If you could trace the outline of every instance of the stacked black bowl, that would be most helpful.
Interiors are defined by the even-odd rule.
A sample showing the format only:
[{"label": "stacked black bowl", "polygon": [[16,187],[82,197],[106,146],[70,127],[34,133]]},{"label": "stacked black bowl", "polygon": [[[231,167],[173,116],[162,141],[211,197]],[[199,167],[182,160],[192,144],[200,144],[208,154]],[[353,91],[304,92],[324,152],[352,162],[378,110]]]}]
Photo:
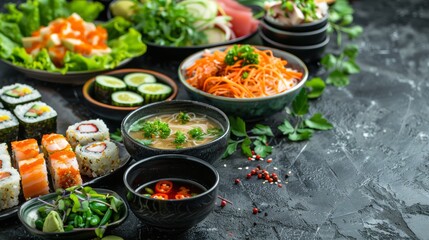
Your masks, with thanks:
[{"label": "stacked black bowl", "polygon": [[296,25],[285,25],[279,22],[267,13],[264,18],[260,22],[260,29],[259,33],[264,44],[265,45],[287,51],[297,56],[306,62],[310,62],[318,60],[321,58],[329,41],[329,37],[327,33],[328,25],[328,14],[319,19],[309,23],[303,23]]}]

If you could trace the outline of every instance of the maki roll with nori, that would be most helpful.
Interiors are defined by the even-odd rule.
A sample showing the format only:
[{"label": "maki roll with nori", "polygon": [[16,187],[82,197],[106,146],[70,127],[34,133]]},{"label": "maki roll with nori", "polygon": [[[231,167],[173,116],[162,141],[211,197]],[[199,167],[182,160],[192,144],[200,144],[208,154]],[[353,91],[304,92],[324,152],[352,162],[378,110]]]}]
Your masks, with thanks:
[{"label": "maki roll with nori", "polygon": [[75,151],[76,155],[80,168],[82,174],[87,176],[92,177],[102,176],[108,173],[113,171],[119,167],[119,150],[118,146],[114,143],[109,141],[100,141],[96,142],[93,142],[86,145],[77,145]]},{"label": "maki roll with nori", "polygon": [[9,168],[5,169],[0,169],[0,210],[6,209],[18,205],[19,201],[20,185],[20,176],[17,170],[13,168]]},{"label": "maki roll with nori", "polygon": [[41,99],[41,94],[35,89],[30,86],[25,84],[21,84],[17,83],[12,85],[6,86],[0,89],[0,98],[5,107],[10,110],[14,110],[14,109],[17,105],[24,104],[30,102],[37,101]]},{"label": "maki roll with nori", "polygon": [[19,131],[19,123],[15,116],[9,111],[7,110],[1,110],[0,108],[0,141],[3,142],[9,142],[14,141],[18,139]]},{"label": "maki roll with nori", "polygon": [[73,125],[69,126],[66,132],[66,137],[71,146],[74,148],[79,144],[81,145],[85,145],[91,142],[97,141],[110,140],[109,130],[104,122],[99,119],[95,120],[89,120],[80,122]]},{"label": "maki roll with nori", "polygon": [[49,133],[56,132],[56,125],[57,114],[55,110],[51,107],[45,103],[40,101],[36,102],[33,102],[22,105],[18,105],[14,110],[14,112],[18,119],[20,124],[20,134],[22,138],[35,138],[38,140],[40,140],[43,134],[47,134]]}]

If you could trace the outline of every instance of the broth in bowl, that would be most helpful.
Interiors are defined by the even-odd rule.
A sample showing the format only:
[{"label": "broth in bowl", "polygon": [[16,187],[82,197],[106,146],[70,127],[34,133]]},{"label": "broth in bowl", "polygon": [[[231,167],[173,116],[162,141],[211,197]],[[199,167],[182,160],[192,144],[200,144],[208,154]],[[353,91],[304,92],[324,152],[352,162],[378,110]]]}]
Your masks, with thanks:
[{"label": "broth in bowl", "polygon": [[191,112],[174,112],[176,113],[164,114],[141,118],[132,124],[128,132],[133,139],[149,147],[161,149],[176,149],[196,147],[213,141],[223,134],[224,131],[219,123],[215,120],[205,115]]}]

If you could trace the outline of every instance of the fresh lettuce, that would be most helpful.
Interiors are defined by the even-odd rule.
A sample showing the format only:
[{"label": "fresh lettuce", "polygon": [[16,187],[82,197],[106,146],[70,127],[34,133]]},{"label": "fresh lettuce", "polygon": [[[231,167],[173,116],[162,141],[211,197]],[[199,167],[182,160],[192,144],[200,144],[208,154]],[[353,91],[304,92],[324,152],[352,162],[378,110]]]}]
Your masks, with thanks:
[{"label": "fresh lettuce", "polygon": [[11,62],[16,65],[31,69],[44,70],[54,72],[80,71],[106,69],[110,69],[115,67],[125,59],[140,56],[146,52],[146,45],[142,42],[140,33],[130,27],[133,25],[128,21],[122,18],[115,18],[103,25],[107,30],[109,38],[108,45],[112,49],[111,53],[101,56],[86,57],[76,53],[71,52],[67,52],[63,60],[64,66],[61,68],[56,67],[52,61],[47,50],[43,49],[35,56],[29,55],[22,46],[22,37],[30,35],[42,26],[48,25],[51,21],[61,17],[66,17],[75,12],[81,16],[86,21],[93,21],[103,9],[103,5],[97,1],[75,0],[68,2],[65,0],[27,0],[27,2],[20,4],[9,4],[5,5],[6,13],[0,13],[0,58]]}]

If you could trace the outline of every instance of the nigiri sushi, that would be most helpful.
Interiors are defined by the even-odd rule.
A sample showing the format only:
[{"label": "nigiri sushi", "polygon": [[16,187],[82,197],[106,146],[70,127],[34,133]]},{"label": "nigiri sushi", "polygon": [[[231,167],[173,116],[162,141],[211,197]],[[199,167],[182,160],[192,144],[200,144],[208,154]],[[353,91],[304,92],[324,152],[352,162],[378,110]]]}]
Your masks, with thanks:
[{"label": "nigiri sushi", "polygon": [[20,192],[20,187],[19,183],[20,179],[20,176],[16,169],[12,168],[7,168],[9,169],[1,169],[0,172],[0,210],[6,209],[18,205],[19,201],[18,197]]},{"label": "nigiri sushi", "polygon": [[24,160],[18,161],[19,170],[22,180],[21,182],[24,196],[26,200],[27,199],[40,196],[49,193],[49,187],[47,173],[46,165],[45,161],[43,157],[43,153],[39,153],[36,157]]},{"label": "nigiri sushi", "polygon": [[36,157],[39,153],[39,149],[37,141],[34,139],[27,139],[25,140],[19,141],[15,141],[11,143],[12,147],[12,152],[16,165],[19,161],[32,158]]},{"label": "nigiri sushi", "polygon": [[50,171],[54,184],[54,189],[61,188],[66,188],[82,184],[82,179],[79,170],[79,166],[74,152],[69,150],[62,151],[58,151],[50,155]]},{"label": "nigiri sushi", "polygon": [[53,133],[51,134],[47,134],[43,135],[41,143],[42,143],[42,150],[45,155],[48,156],[54,153],[55,152],[63,150],[72,150],[70,145],[64,136],[60,134]]}]

